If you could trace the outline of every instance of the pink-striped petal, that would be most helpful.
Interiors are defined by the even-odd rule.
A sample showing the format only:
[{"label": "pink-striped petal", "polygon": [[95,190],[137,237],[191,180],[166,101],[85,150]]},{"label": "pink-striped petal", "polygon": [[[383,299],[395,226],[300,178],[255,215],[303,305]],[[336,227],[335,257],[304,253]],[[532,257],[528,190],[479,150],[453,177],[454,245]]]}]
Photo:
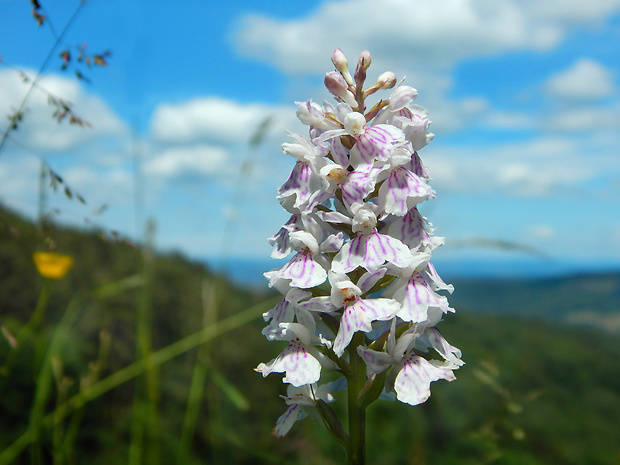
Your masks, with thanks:
[{"label": "pink-striped petal", "polygon": [[438,366],[417,355],[412,350],[405,352],[403,359],[403,366],[396,377],[394,387],[399,401],[412,405],[417,405],[426,401],[430,396],[430,383],[437,380],[442,379],[449,381],[456,379],[452,369],[446,367]]},{"label": "pink-striped petal", "polygon": [[320,362],[307,352],[303,344],[298,339],[294,339],[289,345],[278,357],[268,364],[263,363],[259,364],[255,370],[260,373],[265,377],[274,372],[283,372],[287,374],[282,381],[297,386],[314,383],[320,379],[321,366]]},{"label": "pink-striped petal", "polygon": [[321,180],[318,174],[314,173],[308,162],[298,161],[295,165],[288,179],[280,188],[278,197],[281,201],[291,196],[295,196],[295,200],[293,207],[297,209],[301,206],[309,201],[312,196],[316,194],[319,189],[321,184]]},{"label": "pink-striped petal", "polygon": [[271,431],[271,435],[276,438],[282,438],[289,432],[293,425],[298,419],[301,412],[302,412],[300,404],[291,404],[287,409],[284,414],[279,417],[276,423],[276,425]]},{"label": "pink-striped petal", "polygon": [[411,255],[408,247],[400,241],[392,237],[375,232],[368,235],[361,234],[349,242],[345,244],[341,250],[334,258],[332,264],[332,270],[337,273],[347,273],[355,269],[360,266],[371,272],[377,271],[386,261],[391,263],[400,268],[403,268],[409,265],[411,261]]},{"label": "pink-striped petal", "polygon": [[368,332],[372,330],[372,321],[383,321],[391,319],[399,309],[399,304],[395,300],[383,298],[375,299],[358,299],[351,305],[345,307],[341,318],[339,331],[334,341],[334,345],[333,349],[337,356],[341,356],[351,340],[355,332],[360,331]]},{"label": "pink-striped petal", "polygon": [[399,216],[404,216],[408,211],[419,203],[432,197],[433,192],[429,185],[407,168],[400,166],[393,170],[388,178],[384,182],[379,189],[379,198],[378,205],[387,213]]},{"label": "pink-striped petal", "polygon": [[312,255],[309,251],[303,251],[297,253],[288,263],[281,268],[279,273],[278,278],[291,280],[290,286],[306,289],[322,284],[327,278],[327,271],[315,261]]},{"label": "pink-striped petal", "polygon": [[404,140],[404,133],[396,127],[389,125],[376,125],[378,126],[368,127],[357,139],[356,147],[362,160],[367,164],[370,164],[376,160],[385,161],[390,156],[394,149],[393,143],[400,140]]},{"label": "pink-striped petal", "polygon": [[398,288],[392,295],[393,298],[402,303],[402,305],[397,315],[404,321],[417,323],[427,320],[428,316],[428,308],[433,307],[440,308],[443,312],[447,312],[448,304],[447,298],[434,292],[420,273],[416,273],[405,281],[404,285],[397,283]]},{"label": "pink-striped petal", "polygon": [[387,234],[398,239],[405,244],[411,249],[415,249],[421,246],[426,247],[432,251],[443,243],[443,238],[430,236],[432,230],[426,219],[420,213],[415,207],[408,211],[405,216],[397,217],[390,223],[387,229]]},{"label": "pink-striped petal", "polygon": [[380,373],[390,367],[394,363],[394,359],[392,355],[384,352],[375,351],[361,346],[357,348],[357,352],[364,361],[370,371],[374,373]]}]

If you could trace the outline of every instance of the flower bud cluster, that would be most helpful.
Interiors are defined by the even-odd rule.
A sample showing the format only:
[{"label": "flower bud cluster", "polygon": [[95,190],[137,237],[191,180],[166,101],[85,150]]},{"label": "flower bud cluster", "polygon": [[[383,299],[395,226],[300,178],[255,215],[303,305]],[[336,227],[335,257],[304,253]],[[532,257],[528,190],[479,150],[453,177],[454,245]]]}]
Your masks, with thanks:
[{"label": "flower bud cluster", "polygon": [[[383,73],[375,83],[364,90],[363,86],[371,59],[369,51],[362,52],[353,77],[349,74],[346,56],[338,48],[331,57],[336,70],[326,74],[325,84],[338,103],[298,102],[297,118],[310,127],[308,137],[290,133],[292,140],[283,145],[283,151],[297,160],[289,177],[279,190],[279,202],[292,216],[270,240],[273,258],[291,257],[283,267],[264,273],[270,284],[284,296],[279,303],[263,315],[268,325],[262,330],[267,339],[289,343],[277,358],[256,368],[264,377],[273,372],[284,373],[283,381],[290,384],[285,400],[289,407],[272,432],[277,438],[285,435],[296,420],[333,400],[334,391],[345,389],[352,372],[352,358],[361,358],[365,364],[367,385],[363,390],[374,393],[368,403],[383,395],[415,406],[430,397],[430,383],[439,379],[454,380],[453,371],[463,364],[460,352],[443,338],[435,327],[445,313],[454,311],[441,291],[452,292],[453,288],[442,281],[431,262],[431,254],[444,240],[432,235],[433,228],[417,209],[419,204],[436,196],[429,184],[429,175],[417,153],[432,140],[426,110],[412,103],[418,92],[410,86],[396,85],[396,76],[392,72]],[[365,99],[379,90],[394,88],[389,99],[381,100],[367,112]],[[320,384],[322,373],[342,373],[335,382]]]}]

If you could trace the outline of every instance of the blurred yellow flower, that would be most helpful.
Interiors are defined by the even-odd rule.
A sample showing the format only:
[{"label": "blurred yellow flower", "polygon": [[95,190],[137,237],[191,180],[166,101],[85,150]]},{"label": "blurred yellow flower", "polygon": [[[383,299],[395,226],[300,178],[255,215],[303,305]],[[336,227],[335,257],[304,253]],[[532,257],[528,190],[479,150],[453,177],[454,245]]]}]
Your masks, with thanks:
[{"label": "blurred yellow flower", "polygon": [[62,279],[73,265],[73,257],[66,255],[62,255],[52,252],[37,251],[33,253],[33,259],[38,271],[43,277],[53,279]]}]

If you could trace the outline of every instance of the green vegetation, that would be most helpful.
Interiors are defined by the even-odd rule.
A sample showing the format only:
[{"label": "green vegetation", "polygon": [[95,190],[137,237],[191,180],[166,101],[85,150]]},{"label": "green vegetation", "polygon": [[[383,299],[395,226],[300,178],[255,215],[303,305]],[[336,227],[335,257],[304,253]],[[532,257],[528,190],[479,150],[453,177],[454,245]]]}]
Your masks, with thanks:
[{"label": "green vegetation", "polygon": [[[268,433],[286,406],[278,396],[286,391],[277,375],[262,380],[252,367],[275,356],[277,351],[261,337],[262,314],[276,298],[272,293],[241,288],[178,254],[152,254],[149,248],[103,239],[98,233],[55,227],[51,236],[18,216],[2,210],[0,214],[0,323],[6,332],[0,339],[0,463],[107,464],[111,463],[186,464],[339,464],[345,453],[313,419],[302,420],[284,440],[274,440]],[[525,308],[522,317],[503,315],[502,300],[493,298],[496,282],[478,283],[478,303],[498,305],[495,312],[477,313],[474,299],[439,326],[449,340],[462,349],[466,363],[453,383],[434,383],[431,400],[419,407],[380,401],[369,410],[368,434],[369,464],[460,464],[620,464],[620,368],[620,340],[606,333],[544,320]],[[62,280],[44,280],[36,271],[30,254],[53,243],[59,253],[72,255],[76,264]],[[44,310],[40,324],[31,319],[37,305]],[[10,335],[21,343],[15,350]]]},{"label": "green vegetation", "polygon": [[[487,280],[476,280],[460,279],[453,281],[457,290],[449,301],[456,307],[475,308],[477,312],[511,314],[550,320],[564,320],[587,312],[595,314],[604,319],[618,315],[620,296],[620,273],[603,272],[594,274],[577,274],[568,276],[539,279]],[[482,294],[485,298],[481,299]]]}]

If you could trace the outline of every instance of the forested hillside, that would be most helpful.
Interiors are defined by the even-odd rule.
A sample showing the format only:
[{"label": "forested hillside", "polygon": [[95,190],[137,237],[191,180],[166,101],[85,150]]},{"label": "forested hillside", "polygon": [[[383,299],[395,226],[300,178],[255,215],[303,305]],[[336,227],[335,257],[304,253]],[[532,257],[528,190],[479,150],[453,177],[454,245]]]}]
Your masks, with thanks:
[{"label": "forested hillside", "polygon": [[[275,440],[268,433],[286,406],[278,396],[286,391],[278,375],[263,380],[253,369],[258,363],[275,357],[278,349],[261,337],[262,313],[274,304],[274,295],[234,285],[181,255],[151,253],[149,248],[103,237],[99,233],[60,228],[40,231],[36,226],[5,210],[0,216],[0,315],[4,336],[0,341],[0,463],[27,463],[36,456],[44,463],[127,463],[139,453],[147,463],[212,464],[337,464],[343,461],[343,453],[310,417],[297,424],[285,439]],[[580,293],[566,294],[567,302],[538,301],[508,316],[502,307],[512,294],[527,295],[525,283],[478,282],[459,303],[453,296],[457,311],[438,326],[462,352],[466,365],[458,371],[455,383],[435,382],[429,402],[417,407],[387,402],[372,405],[368,427],[369,464],[559,464],[620,464],[620,367],[620,340],[611,333],[543,318],[544,309],[577,303]],[[49,249],[51,243],[57,252],[72,256],[75,264],[63,279],[43,281],[30,257],[35,250]],[[31,316],[46,303],[38,323]],[[567,280],[566,290],[576,286]]]},{"label": "forested hillside", "polygon": [[[575,316],[590,313],[613,319],[620,314],[620,272],[602,272],[596,273],[572,274],[567,276],[549,277],[532,279],[494,280],[456,279],[454,283],[457,290],[451,300],[455,305],[475,308],[482,312],[519,314],[530,317],[539,317],[551,320],[573,320]],[[482,299],[480,295],[485,295],[487,299]]]}]

